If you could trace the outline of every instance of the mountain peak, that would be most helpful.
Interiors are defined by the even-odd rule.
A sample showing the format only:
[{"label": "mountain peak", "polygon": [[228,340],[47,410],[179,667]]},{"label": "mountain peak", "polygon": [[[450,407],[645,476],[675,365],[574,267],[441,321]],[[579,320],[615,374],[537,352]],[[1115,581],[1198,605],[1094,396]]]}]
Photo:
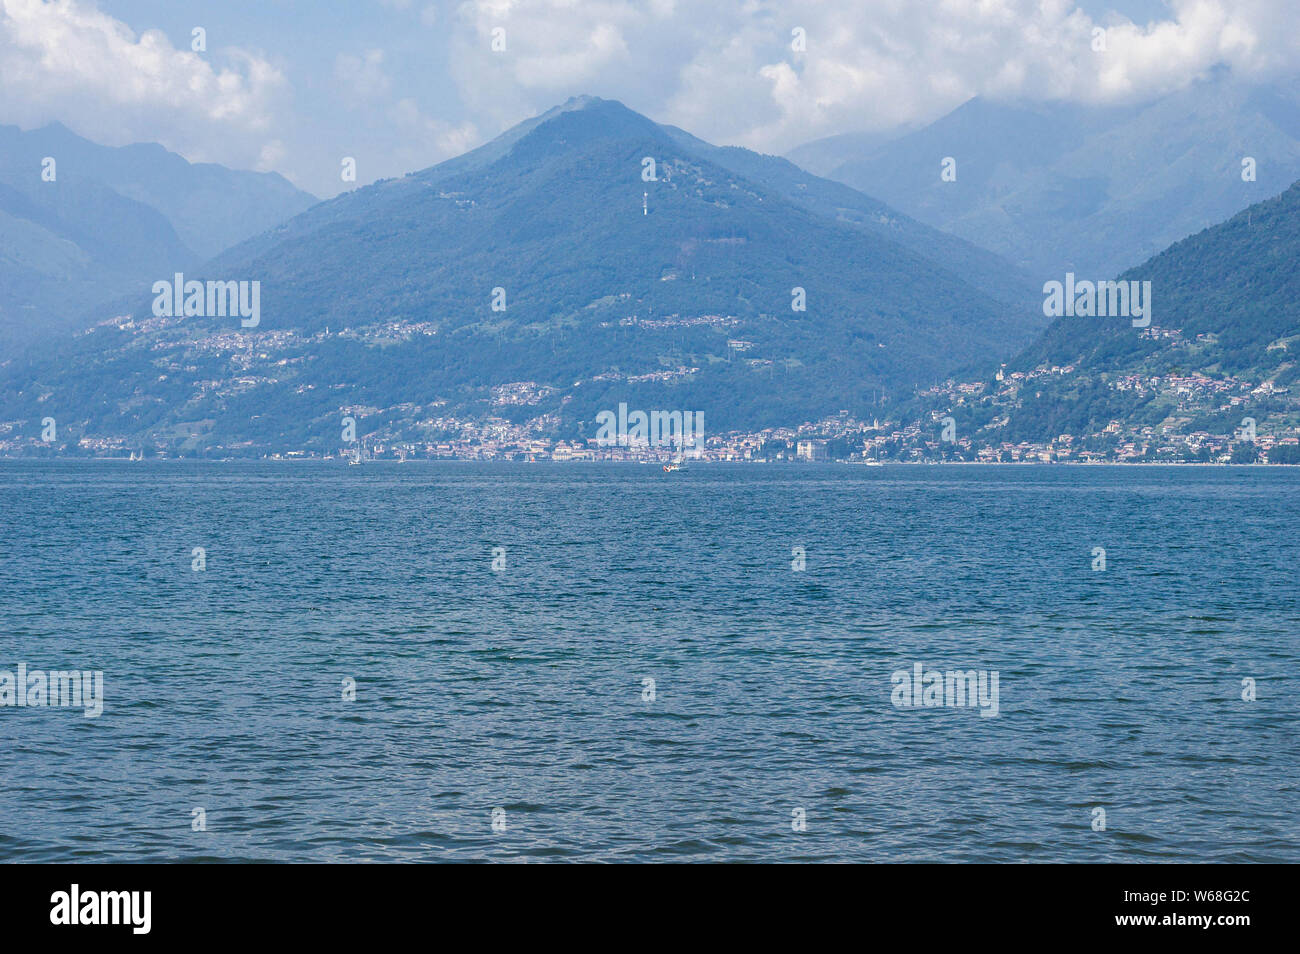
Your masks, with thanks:
[{"label": "mountain peak", "polygon": [[414,174],[419,179],[430,181],[484,167],[512,153],[527,139],[532,148],[545,148],[547,144],[573,144],[623,136],[666,136],[664,129],[645,116],[630,109],[620,102],[591,95],[574,96],[536,116],[519,122],[488,142],[466,153]]},{"label": "mountain peak", "polygon": [[527,132],[534,133],[547,127],[558,127],[567,139],[576,133],[579,141],[627,134],[664,136],[662,128],[649,118],[630,109],[620,102],[592,96],[575,97],[539,116]]},{"label": "mountain peak", "polygon": [[607,102],[615,102],[606,100],[600,97],[588,94],[581,94],[583,95],[571,96],[563,105],[554,108],[558,110],[569,110],[586,109]]},{"label": "mountain peak", "polygon": [[56,134],[64,134],[75,135],[67,126],[58,120],[54,120],[39,128],[37,131]]}]

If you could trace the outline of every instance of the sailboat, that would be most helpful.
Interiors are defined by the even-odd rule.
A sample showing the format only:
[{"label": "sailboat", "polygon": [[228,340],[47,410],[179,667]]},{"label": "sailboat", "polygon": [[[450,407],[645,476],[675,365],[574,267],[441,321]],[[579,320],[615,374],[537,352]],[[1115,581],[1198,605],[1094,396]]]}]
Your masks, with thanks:
[{"label": "sailboat", "polygon": [[348,461],[348,466],[358,466],[362,463],[363,455],[362,457],[363,445],[358,445],[353,452],[353,456]]},{"label": "sailboat", "polygon": [[672,473],[687,470],[687,466],[685,454],[685,448],[683,445],[679,450],[673,461],[669,464],[663,466],[664,473]]}]

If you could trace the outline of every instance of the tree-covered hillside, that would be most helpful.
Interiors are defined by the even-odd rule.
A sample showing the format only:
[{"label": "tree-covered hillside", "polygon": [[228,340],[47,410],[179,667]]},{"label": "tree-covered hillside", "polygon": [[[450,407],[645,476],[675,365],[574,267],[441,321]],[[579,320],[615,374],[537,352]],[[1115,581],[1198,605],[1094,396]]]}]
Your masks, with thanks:
[{"label": "tree-covered hillside", "polygon": [[[147,290],[127,309],[138,320],[99,328],[60,354],[10,363],[0,373],[0,407],[6,418],[25,420],[56,407],[83,434],[283,447],[326,446],[337,437],[340,408],[359,405],[415,434],[427,420],[528,416],[552,420],[558,432],[580,433],[597,411],[626,401],[634,406],[700,410],[714,428],[782,425],[843,409],[866,415],[879,411],[882,393],[903,393],[970,360],[994,360],[1027,338],[1042,316],[985,295],[951,265],[988,275],[990,256],[939,238],[926,258],[923,225],[864,227],[827,207],[790,200],[791,180],[764,186],[691,149],[689,141],[612,101],[574,100],[456,161],[340,196],[228,252],[187,279],[261,282],[261,324],[246,331],[232,318],[151,319]],[[524,403],[501,398],[511,388],[534,395]],[[849,189],[826,184],[846,199],[833,208],[854,206]]]}]

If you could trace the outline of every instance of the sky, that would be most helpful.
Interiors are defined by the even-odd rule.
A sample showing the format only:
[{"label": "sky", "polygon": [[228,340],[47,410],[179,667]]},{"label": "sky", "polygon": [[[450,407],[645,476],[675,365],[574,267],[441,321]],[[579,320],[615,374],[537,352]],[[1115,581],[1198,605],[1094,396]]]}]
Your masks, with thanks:
[{"label": "sky", "polygon": [[[1153,99],[1217,70],[1275,83],[1300,73],[1300,0],[853,0],[808,3],[779,0],[328,0],[0,0],[0,122],[32,129],[56,120],[89,139],[109,145],[156,141],[191,160],[279,173],[319,197],[429,166],[489,140],[512,125],[578,94],[602,95],[708,140],[779,154],[810,140],[846,132],[877,131],[928,123],[976,95],[1092,102]],[[356,183],[340,178],[343,157],[356,160]],[[1094,49],[1097,29],[1105,30],[1105,50]],[[203,49],[196,51],[195,29],[202,29]]]}]

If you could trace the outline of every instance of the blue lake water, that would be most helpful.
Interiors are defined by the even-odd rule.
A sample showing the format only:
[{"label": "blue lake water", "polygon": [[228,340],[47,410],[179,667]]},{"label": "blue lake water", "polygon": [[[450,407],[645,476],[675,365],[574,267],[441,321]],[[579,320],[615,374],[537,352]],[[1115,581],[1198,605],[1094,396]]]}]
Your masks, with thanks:
[{"label": "blue lake water", "polygon": [[[0,706],[0,860],[247,860],[1300,861],[1300,468],[697,466],[674,476],[641,465],[36,462],[0,461],[0,670],[103,670],[103,715],[90,719],[74,708]],[[923,669],[998,671],[999,708],[894,706],[892,672]],[[194,547],[206,550],[206,569],[192,570]],[[1243,700],[1243,679],[1255,679],[1257,698]],[[1093,548],[1105,548],[1106,569],[1094,570]]]}]

